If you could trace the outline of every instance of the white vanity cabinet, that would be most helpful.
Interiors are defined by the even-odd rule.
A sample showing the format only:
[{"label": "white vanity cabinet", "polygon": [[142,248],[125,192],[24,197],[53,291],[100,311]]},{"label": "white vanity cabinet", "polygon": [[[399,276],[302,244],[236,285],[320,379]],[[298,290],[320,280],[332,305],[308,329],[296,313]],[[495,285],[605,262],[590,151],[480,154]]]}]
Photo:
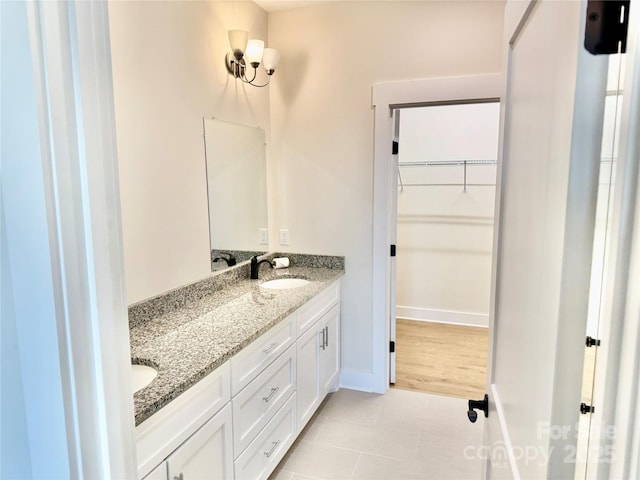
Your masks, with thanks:
[{"label": "white vanity cabinet", "polygon": [[[233,435],[235,480],[248,480],[265,479],[275,468],[295,439],[296,435],[295,408],[296,375],[297,367],[294,331],[295,313],[263,335],[231,359],[232,385],[239,386],[247,384],[232,397],[233,417]],[[274,352],[280,355],[273,359]]]},{"label": "white vanity cabinet", "polygon": [[339,370],[339,337],[338,332],[340,308],[339,304],[335,304],[325,313],[304,333],[298,338],[297,343],[298,369],[297,373],[298,421],[298,433],[302,430],[324,398],[337,382]]},{"label": "white vanity cabinet", "polygon": [[334,387],[338,380],[339,366],[339,328],[340,306],[340,281],[333,284],[300,308],[297,312],[297,359],[298,363],[297,380],[297,429],[299,433],[309,420],[328,392]]},{"label": "white vanity cabinet", "polygon": [[228,403],[221,411],[208,421],[194,434],[169,456],[166,461],[169,480],[209,479],[214,480],[227,480],[233,478],[232,445],[232,418],[231,407]]},{"label": "white vanity cabinet", "polygon": [[340,305],[335,305],[329,312],[324,315],[319,323],[326,333],[321,337],[323,342],[320,347],[320,360],[319,371],[320,393],[322,400],[330,391],[335,390],[338,382],[340,361],[339,355],[340,351],[339,344],[340,340],[339,333]]},{"label": "white vanity cabinet", "polygon": [[274,416],[269,423],[254,439],[235,461],[235,480],[266,480],[282,459],[294,441],[297,435],[296,426],[296,394],[294,393],[285,404]]},{"label": "white vanity cabinet", "polygon": [[196,478],[221,478],[227,480],[233,471],[232,430],[230,398],[230,362],[226,362],[135,428],[139,477],[149,480],[155,480],[180,478],[181,468],[190,472],[205,468],[210,472],[218,471],[223,472],[223,476],[183,475],[183,479]]},{"label": "white vanity cabinet", "polygon": [[274,327],[259,337],[225,363],[142,423],[136,429],[139,476],[145,480],[180,480],[207,479],[264,480],[271,474],[329,391],[337,385],[339,370],[340,281],[336,281]]},{"label": "white vanity cabinet", "polygon": [[262,335],[249,345],[236,354],[231,360],[231,368],[232,372],[231,379],[231,392],[234,397],[251,382],[261,372],[272,362],[292,345],[295,341],[295,316],[290,316]]},{"label": "white vanity cabinet", "polygon": [[168,476],[166,462],[163,462],[145,476],[143,480],[167,480]]}]

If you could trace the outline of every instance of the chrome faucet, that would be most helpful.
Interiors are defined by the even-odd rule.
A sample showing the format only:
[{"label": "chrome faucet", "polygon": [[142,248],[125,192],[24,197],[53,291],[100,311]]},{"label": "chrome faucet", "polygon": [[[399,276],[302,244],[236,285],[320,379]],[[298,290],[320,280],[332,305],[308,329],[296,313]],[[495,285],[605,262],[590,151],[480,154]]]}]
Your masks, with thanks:
[{"label": "chrome faucet", "polygon": [[258,255],[251,257],[251,261],[250,265],[251,269],[250,278],[253,279],[258,279],[259,269],[260,264],[265,263],[269,264],[271,268],[275,268],[275,262],[273,262],[267,259],[265,259],[258,261],[257,259]]}]

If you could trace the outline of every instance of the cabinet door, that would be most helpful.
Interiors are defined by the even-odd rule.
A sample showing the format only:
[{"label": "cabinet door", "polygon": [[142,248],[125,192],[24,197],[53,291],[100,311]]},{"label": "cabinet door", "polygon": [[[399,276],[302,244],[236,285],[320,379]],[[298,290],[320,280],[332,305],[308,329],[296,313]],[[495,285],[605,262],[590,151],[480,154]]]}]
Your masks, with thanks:
[{"label": "cabinet door", "polygon": [[320,401],[319,363],[320,347],[322,340],[320,325],[318,322],[297,340],[297,428],[299,433],[313,414]]},{"label": "cabinet door", "polygon": [[324,329],[324,333],[321,337],[321,341],[324,340],[324,344],[321,346],[320,357],[320,395],[321,399],[333,388],[337,380],[339,372],[339,340],[339,325],[340,305],[338,304],[323,316],[320,322],[321,327]]},{"label": "cabinet door", "polygon": [[233,478],[232,425],[231,405],[227,404],[221,411],[208,421],[173,453],[167,459],[168,474],[169,480],[178,480],[215,479],[226,480]]},{"label": "cabinet door", "polygon": [[167,475],[167,466],[164,461],[159,465],[146,476],[142,480],[167,480],[168,476]]}]

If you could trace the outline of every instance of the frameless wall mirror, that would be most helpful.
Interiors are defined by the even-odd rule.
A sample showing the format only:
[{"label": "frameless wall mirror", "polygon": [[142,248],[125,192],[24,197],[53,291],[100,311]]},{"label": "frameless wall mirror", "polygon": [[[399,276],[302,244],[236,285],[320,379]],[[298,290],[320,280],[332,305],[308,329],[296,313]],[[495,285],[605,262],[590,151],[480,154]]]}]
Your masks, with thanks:
[{"label": "frameless wall mirror", "polygon": [[217,271],[247,260],[253,255],[265,252],[268,248],[267,215],[267,198],[265,132],[260,128],[241,125],[214,119],[205,118],[203,122],[205,147],[208,196],[209,223],[212,271]]}]

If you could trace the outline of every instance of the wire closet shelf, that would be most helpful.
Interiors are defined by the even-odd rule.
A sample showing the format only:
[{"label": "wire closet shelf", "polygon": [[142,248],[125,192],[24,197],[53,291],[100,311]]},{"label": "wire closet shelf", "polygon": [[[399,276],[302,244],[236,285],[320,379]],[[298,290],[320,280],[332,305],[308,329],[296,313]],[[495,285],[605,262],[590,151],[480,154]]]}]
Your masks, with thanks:
[{"label": "wire closet shelf", "polygon": [[[480,165],[485,166],[497,165],[497,160],[445,160],[443,161],[425,161],[403,162],[398,162],[398,176],[400,191],[403,192],[405,186],[463,186],[465,193],[467,190],[467,186],[495,186],[495,183],[491,184],[486,183],[474,184],[467,183],[467,166],[476,166]],[[463,182],[454,184],[448,183],[438,183],[428,184],[424,183],[414,184],[404,184],[401,175],[400,168],[405,167],[445,167],[447,166],[463,166]]]}]

